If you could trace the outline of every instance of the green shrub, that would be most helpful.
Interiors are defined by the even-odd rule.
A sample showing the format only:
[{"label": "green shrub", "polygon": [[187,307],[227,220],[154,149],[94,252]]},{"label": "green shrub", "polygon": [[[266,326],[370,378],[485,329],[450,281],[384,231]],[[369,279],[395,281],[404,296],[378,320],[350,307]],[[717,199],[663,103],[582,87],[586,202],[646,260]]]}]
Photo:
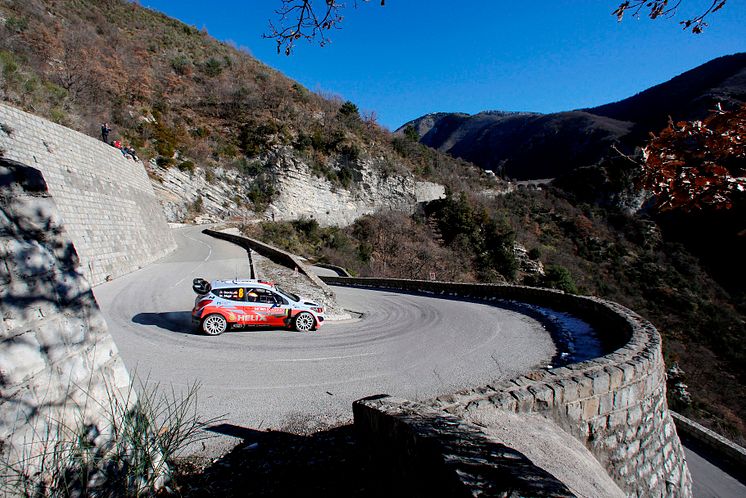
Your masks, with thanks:
[{"label": "green shrub", "polygon": [[151,125],[152,131],[152,137],[155,141],[155,149],[158,154],[167,158],[171,158],[174,156],[176,149],[180,144],[180,133],[175,129],[169,127],[160,120]]},{"label": "green shrub", "polygon": [[233,164],[242,174],[246,176],[255,177],[264,174],[271,174],[271,166],[264,162],[257,160],[247,160],[246,158],[242,158]]},{"label": "green shrub", "polygon": [[339,110],[339,115],[346,117],[355,117],[359,118],[359,109],[357,105],[350,101],[345,101],[347,102],[343,103]]},{"label": "green shrub", "polygon": [[171,167],[175,162],[175,160],[171,157],[166,157],[160,156],[156,158],[156,162],[160,167],[167,168]]},{"label": "green shrub", "polygon": [[241,128],[238,139],[239,148],[248,156],[256,156],[267,150],[271,137],[281,134],[284,130],[275,121],[267,121],[261,122],[251,121],[244,124]]},{"label": "green shrub", "polygon": [[62,104],[68,96],[68,92],[66,89],[48,81],[43,83],[43,86],[46,91],[50,103],[56,106],[61,106]]},{"label": "green shrub", "polygon": [[361,152],[360,148],[354,144],[346,144],[339,147],[339,153],[342,158],[347,161],[356,161],[360,158]]},{"label": "green shrub", "polygon": [[291,223],[296,232],[303,234],[303,236],[309,239],[318,239],[320,227],[318,223],[315,219],[311,219],[303,217],[299,219],[291,222]]},{"label": "green shrub", "polygon": [[190,133],[193,137],[198,138],[204,138],[208,136],[209,134],[208,130],[202,127],[198,127],[191,130],[190,129]]},{"label": "green shrub", "polygon": [[8,51],[4,50],[0,50],[0,68],[2,69],[3,75],[7,78],[9,75],[17,72],[19,68],[18,62],[15,55]]},{"label": "green shrub", "polygon": [[545,275],[543,282],[545,286],[549,287],[573,294],[577,294],[578,290],[571,274],[566,268],[560,265],[551,265],[546,268]]},{"label": "green shrub", "polygon": [[297,150],[303,151],[313,146],[313,142],[312,137],[306,134],[301,132],[298,136],[294,145]]},{"label": "green shrub", "polygon": [[418,142],[420,138],[419,134],[414,126],[410,124],[404,130],[403,134],[407,139],[411,141]]},{"label": "green shrub", "polygon": [[178,169],[183,172],[188,172],[190,175],[194,173],[195,167],[194,163],[192,161],[187,160],[180,162],[178,165]]},{"label": "green shrub", "polygon": [[170,64],[175,73],[180,75],[184,75],[188,74],[191,63],[188,57],[184,55],[179,55],[171,60]]},{"label": "green shrub", "polygon": [[268,174],[260,174],[252,183],[247,194],[250,201],[254,204],[255,210],[261,212],[265,211],[268,206],[272,201],[276,192],[273,180]]},{"label": "green shrub", "polygon": [[302,103],[307,103],[309,100],[309,92],[301,85],[295,82],[292,86],[293,90],[295,93],[296,100]]},{"label": "green shrub", "polygon": [[28,19],[24,17],[19,18],[10,16],[5,20],[5,26],[9,31],[13,31],[18,33],[26,31],[28,28]]},{"label": "green shrub", "polygon": [[50,111],[50,119],[55,123],[61,124],[65,124],[67,120],[67,114],[62,108],[58,107],[53,107]]},{"label": "green shrub", "polygon": [[203,73],[209,77],[215,77],[220,75],[223,70],[223,66],[220,60],[213,57],[208,59],[208,60],[201,64],[201,69]]}]

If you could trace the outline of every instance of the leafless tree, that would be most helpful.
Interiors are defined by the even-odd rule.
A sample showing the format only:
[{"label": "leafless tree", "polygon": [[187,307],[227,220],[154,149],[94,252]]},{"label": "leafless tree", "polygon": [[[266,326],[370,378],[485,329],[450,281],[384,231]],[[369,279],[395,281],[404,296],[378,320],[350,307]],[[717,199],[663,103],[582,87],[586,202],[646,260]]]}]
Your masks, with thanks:
[{"label": "leafless tree", "polygon": [[[669,18],[675,15],[684,0],[678,0],[671,2],[668,0],[635,0],[631,1],[623,1],[613,13],[621,23],[625,13],[629,12],[634,16],[638,18],[643,11],[650,19],[657,19],[662,17]],[[691,18],[680,21],[684,29],[691,29],[692,33],[698,34],[702,32],[704,28],[709,25],[704,21],[707,16],[719,10],[725,6],[727,0],[712,0],[707,8],[698,15]]]},{"label": "leafless tree", "polygon": [[[265,34],[264,38],[271,38],[276,41],[278,54],[282,51],[289,56],[294,47],[295,42],[300,39],[305,39],[309,41],[317,40],[322,47],[330,42],[327,32],[333,29],[338,29],[343,19],[342,12],[348,5],[334,0],[281,0],[281,6],[276,11],[278,18],[278,25],[270,20],[269,27],[269,33]],[[380,0],[381,6],[385,5],[385,0]],[[357,7],[357,0],[353,0],[353,5]],[[371,0],[361,0],[366,3]]]},{"label": "leafless tree", "polygon": [[[291,54],[297,40],[304,39],[311,41],[318,40],[319,45],[324,46],[330,42],[328,32],[333,29],[339,29],[343,18],[342,12],[347,8],[347,4],[334,0],[281,0],[281,6],[276,10],[277,20],[269,22],[269,32],[262,36],[276,40],[278,53],[283,52],[287,55]],[[613,12],[620,22],[627,13],[637,17],[644,13],[651,19],[669,18],[675,15],[684,0],[625,0]],[[700,34],[707,25],[705,18],[724,7],[726,0],[708,0],[708,6],[698,15],[679,22],[686,29],[691,29],[692,33]],[[356,7],[358,0],[353,0],[352,4]],[[381,6],[385,5],[385,0],[380,0]],[[359,0],[367,3],[371,0]]]}]

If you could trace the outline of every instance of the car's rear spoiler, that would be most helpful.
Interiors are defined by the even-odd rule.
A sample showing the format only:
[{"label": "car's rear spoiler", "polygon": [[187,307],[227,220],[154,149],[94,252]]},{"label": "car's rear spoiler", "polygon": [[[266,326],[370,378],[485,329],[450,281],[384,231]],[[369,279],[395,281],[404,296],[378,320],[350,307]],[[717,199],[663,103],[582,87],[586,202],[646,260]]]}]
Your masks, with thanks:
[{"label": "car's rear spoiler", "polygon": [[194,278],[192,287],[194,292],[199,295],[208,294],[211,290],[211,284],[207,281],[201,278]]}]

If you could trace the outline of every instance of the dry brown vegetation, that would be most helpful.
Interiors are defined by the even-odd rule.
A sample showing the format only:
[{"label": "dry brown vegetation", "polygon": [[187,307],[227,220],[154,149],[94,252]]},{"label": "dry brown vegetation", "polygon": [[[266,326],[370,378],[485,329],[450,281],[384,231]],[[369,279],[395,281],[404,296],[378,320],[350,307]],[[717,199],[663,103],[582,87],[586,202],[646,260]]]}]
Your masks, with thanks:
[{"label": "dry brown vegetation", "polygon": [[0,4],[0,14],[6,21],[0,24],[0,99],[23,109],[98,138],[102,122],[109,122],[113,130],[109,140],[119,139],[134,146],[142,158],[156,160],[162,166],[180,165],[237,168],[249,179],[243,187],[257,208],[265,206],[273,194],[273,177],[264,158],[276,146],[287,146],[312,167],[314,173],[346,188],[354,188],[360,161],[369,158],[384,174],[414,174],[448,182],[454,171],[478,178],[478,172],[453,159],[414,143],[405,143],[376,124],[373,116],[361,116],[354,103],[313,93],[240,50],[212,38],[205,32],[125,0],[75,1],[31,0]]},{"label": "dry brown vegetation", "polygon": [[[388,212],[363,217],[349,228],[319,227],[314,220],[261,224],[252,228],[250,234],[315,260],[343,266],[357,275],[423,279],[434,277],[442,280],[523,283],[600,296],[624,304],[652,321],[663,335],[667,365],[677,363],[684,372],[683,380],[689,387],[693,403],[671,391],[668,399],[673,408],[744,444],[746,399],[743,387],[746,371],[745,323],[742,294],[724,289],[710,274],[706,266],[681,243],[666,239],[655,220],[586,204],[575,205],[562,190],[551,188],[540,190],[522,188],[505,196],[487,197],[463,193],[429,204],[424,212],[411,216]],[[514,240],[528,248],[530,257],[541,260],[547,270],[545,276],[522,272],[511,250]]]}]

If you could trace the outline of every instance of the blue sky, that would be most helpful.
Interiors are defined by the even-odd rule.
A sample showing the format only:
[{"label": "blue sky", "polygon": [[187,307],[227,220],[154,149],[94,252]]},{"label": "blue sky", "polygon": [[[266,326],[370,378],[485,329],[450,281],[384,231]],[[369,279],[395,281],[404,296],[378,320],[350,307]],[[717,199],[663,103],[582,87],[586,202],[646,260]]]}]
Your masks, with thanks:
[{"label": "blue sky", "polygon": [[281,0],[141,0],[141,4],[206,30],[214,37],[247,48],[255,57],[313,90],[337,94],[356,103],[364,111],[375,111],[379,122],[392,130],[424,113],[442,111],[475,113],[484,110],[553,112],[599,105],[625,98],[714,58],[746,50],[746,4],[732,0],[710,19],[710,27],[699,36],[681,30],[676,21],[710,4],[709,0],[685,0],[675,19],[652,21],[628,17],[620,24],[610,15],[620,0],[569,0],[512,2],[488,0],[387,0],[385,8],[376,0],[346,11],[342,30],[331,32],[332,44],[323,48],[300,41],[292,56],[277,55],[275,41],[261,38]]}]

